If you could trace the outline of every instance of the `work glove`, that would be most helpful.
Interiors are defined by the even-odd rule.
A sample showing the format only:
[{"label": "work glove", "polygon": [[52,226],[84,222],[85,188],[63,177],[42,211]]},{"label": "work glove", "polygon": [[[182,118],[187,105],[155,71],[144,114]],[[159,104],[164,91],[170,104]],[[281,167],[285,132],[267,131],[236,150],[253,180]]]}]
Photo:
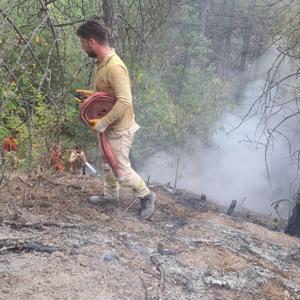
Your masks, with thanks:
[{"label": "work glove", "polygon": [[82,161],[85,161],[85,158],[83,154],[78,154],[78,157],[80,157]]},{"label": "work glove", "polygon": [[88,120],[88,121],[93,130],[101,133],[105,132],[105,131],[107,127],[102,124],[100,119],[92,119]]},{"label": "work glove", "polygon": [[82,95],[86,98],[92,95],[94,92],[93,90],[78,89],[74,92],[77,94],[77,93]]},{"label": "work glove", "polygon": [[[83,101],[91,95],[93,94],[93,91],[91,90],[83,90],[79,89],[75,91],[74,95],[76,99],[77,103],[77,105]],[[75,108],[78,110],[78,107]]]}]

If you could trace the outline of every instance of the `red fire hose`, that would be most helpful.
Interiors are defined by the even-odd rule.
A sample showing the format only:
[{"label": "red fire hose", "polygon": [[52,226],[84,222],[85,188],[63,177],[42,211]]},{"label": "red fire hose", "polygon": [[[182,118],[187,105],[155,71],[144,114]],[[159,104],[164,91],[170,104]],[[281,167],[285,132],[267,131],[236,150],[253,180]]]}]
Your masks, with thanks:
[{"label": "red fire hose", "polygon": [[[98,119],[102,117],[108,113],[112,108],[116,102],[116,98],[112,95],[108,93],[102,92],[95,92],[89,97],[85,100],[80,103],[80,117],[81,121],[87,125],[89,125],[89,120],[94,119]],[[101,145],[102,151],[102,157],[111,167],[116,176],[119,177],[118,167],[118,163],[112,150],[106,135],[105,133],[99,133],[98,138],[99,136],[99,145]]]}]

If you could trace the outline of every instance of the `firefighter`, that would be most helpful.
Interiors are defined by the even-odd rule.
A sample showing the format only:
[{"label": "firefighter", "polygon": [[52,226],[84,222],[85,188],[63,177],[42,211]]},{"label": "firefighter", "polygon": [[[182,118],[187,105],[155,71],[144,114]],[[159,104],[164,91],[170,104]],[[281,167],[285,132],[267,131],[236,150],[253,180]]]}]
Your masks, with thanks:
[{"label": "firefighter", "polygon": [[70,167],[70,171],[73,173],[77,172],[78,170],[82,169],[82,175],[85,175],[85,166],[86,158],[85,154],[80,145],[76,145],[74,149],[75,150],[72,150],[69,160]]},{"label": "firefighter", "polygon": [[[104,165],[105,178],[104,183],[104,195],[90,197],[89,201],[94,204],[99,204],[119,197],[119,184],[130,187],[135,195],[140,199],[141,209],[141,218],[148,219],[154,214],[156,197],[155,193],[149,190],[144,181],[132,168],[129,158],[129,154],[133,141],[135,133],[139,129],[139,125],[135,121],[132,100],[130,79],[128,71],[124,63],[117,54],[114,49],[110,48],[108,41],[108,29],[92,19],[84,23],[78,28],[77,33],[84,51],[91,57],[95,59],[96,64],[94,90],[112,94],[117,100],[111,111],[110,111],[103,117],[99,119],[90,120],[91,127],[96,131],[101,133],[105,132],[113,152],[118,162],[120,176],[116,178],[108,164]],[[82,91],[89,97],[91,91]]]},{"label": "firefighter", "polygon": [[49,163],[52,168],[57,172],[65,171],[64,170],[64,165],[62,161],[63,159],[63,157],[58,145],[57,144],[53,144],[53,145],[50,152],[50,161]]},{"label": "firefighter", "polygon": [[17,148],[17,140],[18,130],[14,129],[13,128],[10,135],[4,137],[2,144],[1,154],[2,158],[2,163],[5,163],[6,160],[10,161],[12,164],[14,170],[17,168],[18,162],[16,154]]}]

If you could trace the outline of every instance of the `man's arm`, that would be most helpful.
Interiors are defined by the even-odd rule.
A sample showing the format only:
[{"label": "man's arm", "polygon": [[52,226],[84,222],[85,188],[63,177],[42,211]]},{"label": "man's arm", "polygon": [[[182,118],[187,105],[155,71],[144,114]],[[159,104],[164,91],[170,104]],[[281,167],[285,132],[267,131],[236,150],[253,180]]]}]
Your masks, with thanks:
[{"label": "man's arm", "polygon": [[93,90],[81,89],[77,89],[75,92],[75,97],[78,97],[77,94],[81,95],[86,98],[92,95],[94,91]]},{"label": "man's arm", "polygon": [[9,137],[5,137],[2,144],[2,149],[7,152],[7,151],[11,151],[11,142]]},{"label": "man's arm", "polygon": [[84,152],[82,151],[80,155],[81,158],[85,163],[87,160]]},{"label": "man's arm", "polygon": [[117,100],[111,111],[109,112],[103,117],[99,121],[96,126],[96,130],[101,131],[106,128],[115,121],[121,118],[125,113],[129,106],[133,105],[132,104],[131,88],[129,76],[127,70],[123,66],[119,65],[113,65],[108,72],[108,80],[111,85],[112,89]]},{"label": "man's arm", "polygon": [[73,152],[72,152],[69,159],[69,163],[73,163],[76,159],[76,154]]},{"label": "man's arm", "polygon": [[12,151],[16,152],[17,150],[17,144],[16,139],[12,139],[11,141],[11,145],[10,148],[11,146],[11,151]]}]

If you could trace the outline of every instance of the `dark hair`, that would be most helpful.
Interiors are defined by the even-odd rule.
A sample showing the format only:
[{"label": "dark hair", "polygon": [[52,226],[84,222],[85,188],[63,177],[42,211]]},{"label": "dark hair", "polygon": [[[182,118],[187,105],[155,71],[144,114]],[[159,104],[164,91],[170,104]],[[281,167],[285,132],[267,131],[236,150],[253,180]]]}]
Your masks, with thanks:
[{"label": "dark hair", "polygon": [[94,20],[89,20],[81,24],[77,30],[77,36],[81,37],[82,38],[91,38],[95,39],[98,43],[107,43],[109,39],[109,30],[104,26]]}]

